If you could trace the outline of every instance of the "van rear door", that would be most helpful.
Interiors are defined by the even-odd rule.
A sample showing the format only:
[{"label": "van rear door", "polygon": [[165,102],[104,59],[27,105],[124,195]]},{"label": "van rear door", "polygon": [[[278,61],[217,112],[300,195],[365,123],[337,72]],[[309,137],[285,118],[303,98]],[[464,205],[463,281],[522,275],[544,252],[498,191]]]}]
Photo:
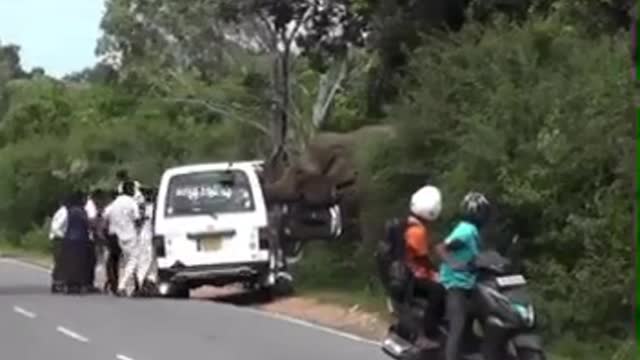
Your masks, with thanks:
[{"label": "van rear door", "polygon": [[259,250],[259,229],[267,225],[266,209],[257,176],[252,169],[233,168],[229,169],[187,169],[166,173],[161,183],[156,211],[156,234],[164,236],[166,256],[158,260],[162,267],[167,267],[179,262],[187,266],[226,264],[236,264],[268,260],[268,253]]}]

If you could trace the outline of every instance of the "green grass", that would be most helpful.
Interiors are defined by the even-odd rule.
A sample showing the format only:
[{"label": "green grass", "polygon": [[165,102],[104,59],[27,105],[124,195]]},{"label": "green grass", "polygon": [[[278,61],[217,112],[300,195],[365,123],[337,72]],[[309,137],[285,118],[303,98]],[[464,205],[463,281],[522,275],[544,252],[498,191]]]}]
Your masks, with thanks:
[{"label": "green grass", "polygon": [[49,252],[45,250],[35,249],[27,249],[15,246],[6,242],[0,242],[0,256],[18,259],[35,264],[46,267],[50,267],[52,264],[52,260],[51,256]]}]

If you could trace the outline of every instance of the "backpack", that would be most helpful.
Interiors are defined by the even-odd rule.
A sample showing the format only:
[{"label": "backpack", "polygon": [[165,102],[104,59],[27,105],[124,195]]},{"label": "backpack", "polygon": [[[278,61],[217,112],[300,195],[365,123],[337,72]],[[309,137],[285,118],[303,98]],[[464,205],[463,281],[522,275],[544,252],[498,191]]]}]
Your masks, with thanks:
[{"label": "backpack", "polygon": [[405,255],[405,231],[407,227],[407,223],[406,219],[398,219],[396,218],[388,221],[385,225],[385,232],[384,236],[378,245],[377,256],[378,268],[382,283],[390,294],[391,296],[399,299],[404,297],[407,288],[413,279],[413,273],[406,264]]}]

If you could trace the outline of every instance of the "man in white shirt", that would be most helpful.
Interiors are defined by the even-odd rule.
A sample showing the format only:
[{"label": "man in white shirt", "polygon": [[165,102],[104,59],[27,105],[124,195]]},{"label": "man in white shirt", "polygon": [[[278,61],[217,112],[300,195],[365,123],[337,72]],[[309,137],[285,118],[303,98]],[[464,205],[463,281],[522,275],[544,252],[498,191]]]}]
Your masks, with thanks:
[{"label": "man in white shirt", "polygon": [[141,184],[137,181],[131,180],[130,176],[126,170],[121,170],[117,172],[116,176],[119,183],[117,189],[118,194],[123,194],[123,184],[127,181],[132,181],[134,184],[134,193],[133,197],[136,202],[140,205],[144,204],[145,199],[141,191]]},{"label": "man in white shirt", "polygon": [[121,272],[119,276],[118,287],[118,295],[123,295],[130,296],[133,292],[134,279],[137,266],[138,256],[137,252],[138,248],[138,231],[141,217],[138,203],[134,200],[135,188],[134,182],[130,181],[124,181],[122,188],[122,192],[105,210],[105,218],[108,222],[109,232],[118,238],[118,243],[122,251],[121,266]]}]

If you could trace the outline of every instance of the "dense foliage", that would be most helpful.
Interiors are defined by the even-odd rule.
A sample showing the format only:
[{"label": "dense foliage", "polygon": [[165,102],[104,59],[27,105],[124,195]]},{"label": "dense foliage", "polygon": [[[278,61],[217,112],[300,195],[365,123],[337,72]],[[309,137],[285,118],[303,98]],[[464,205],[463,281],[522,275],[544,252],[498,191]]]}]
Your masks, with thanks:
[{"label": "dense foliage", "polygon": [[[43,227],[61,198],[70,188],[112,184],[114,169],[124,166],[143,182],[154,182],[165,167],[185,162],[266,156],[278,140],[283,105],[283,88],[287,89],[288,140],[302,147],[308,137],[321,130],[350,131],[367,124],[385,124],[396,130],[393,138],[357,148],[362,177],[364,241],[315,250],[323,255],[307,257],[301,274],[312,273],[314,285],[380,295],[375,284],[372,249],[382,218],[406,211],[406,200],[411,191],[428,180],[444,188],[446,213],[439,225],[437,239],[452,227],[461,195],[472,188],[488,193],[496,204],[497,217],[486,235],[487,245],[502,247],[514,233],[522,237],[527,268],[540,309],[542,327],[549,339],[562,340],[564,355],[577,359],[630,358],[632,348],[617,345],[630,337],[632,278],[633,117],[628,27],[630,2],[590,0],[578,1],[511,2],[515,7],[502,6],[500,1],[473,3],[465,24],[463,4],[440,7],[440,13],[419,8],[418,2],[382,0],[339,1],[310,17],[296,51],[286,55],[258,32],[279,29],[308,10],[303,1],[202,1],[192,9],[171,1],[113,0],[108,3],[99,50],[110,58],[119,58],[115,66],[104,63],[57,81],[36,70],[27,73],[19,66],[19,48],[0,45],[0,223],[1,236],[19,246],[47,248]],[[350,30],[345,36],[328,36],[342,24]],[[253,12],[237,13],[237,6],[248,6]],[[282,82],[283,56],[289,73]],[[400,22],[407,25],[402,31],[392,31]],[[332,56],[319,63],[319,53]],[[496,9],[506,16],[495,19]]]}]

